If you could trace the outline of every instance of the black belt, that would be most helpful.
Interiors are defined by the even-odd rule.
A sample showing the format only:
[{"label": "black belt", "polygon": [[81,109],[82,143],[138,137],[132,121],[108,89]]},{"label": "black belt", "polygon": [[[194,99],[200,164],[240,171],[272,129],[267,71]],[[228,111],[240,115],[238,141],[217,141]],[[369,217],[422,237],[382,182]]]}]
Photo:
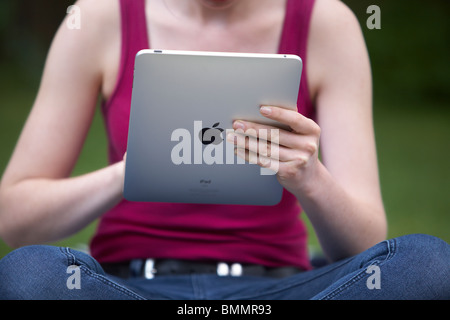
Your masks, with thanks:
[{"label": "black belt", "polygon": [[122,278],[141,277],[150,279],[156,276],[196,274],[216,274],[219,276],[232,276],[236,277],[243,276],[261,276],[279,278],[290,276],[298,273],[303,270],[295,267],[266,267],[261,265],[219,262],[217,263],[199,262],[186,260],[166,259],[137,259],[126,262],[118,263],[105,263],[101,265],[106,273]]}]

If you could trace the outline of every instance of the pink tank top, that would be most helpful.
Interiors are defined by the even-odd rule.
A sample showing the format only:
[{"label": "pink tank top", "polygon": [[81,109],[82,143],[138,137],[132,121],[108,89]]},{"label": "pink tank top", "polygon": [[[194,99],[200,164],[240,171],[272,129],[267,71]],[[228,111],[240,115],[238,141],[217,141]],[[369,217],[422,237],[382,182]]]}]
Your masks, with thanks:
[{"label": "pink tank top", "polygon": [[[91,242],[91,254],[100,262],[116,262],[139,258],[169,258],[208,261],[221,261],[260,264],[268,266],[296,266],[303,269],[309,269],[306,228],[299,217],[301,209],[295,197],[284,189],[281,202],[274,206],[207,205],[158,203],[135,203],[124,200],[102,217],[99,222],[97,231]],[[113,163],[121,160],[126,150],[135,54],[140,50],[150,48],[145,11],[145,0],[120,0],[122,27],[122,44],[119,74],[115,90],[110,99],[103,104],[103,112],[109,145],[109,162]],[[308,117],[314,118],[314,111],[309,96],[307,84],[306,49],[310,18],[314,0],[288,0],[285,19],[278,53],[297,54],[302,58],[304,65],[298,103],[298,111]]]}]

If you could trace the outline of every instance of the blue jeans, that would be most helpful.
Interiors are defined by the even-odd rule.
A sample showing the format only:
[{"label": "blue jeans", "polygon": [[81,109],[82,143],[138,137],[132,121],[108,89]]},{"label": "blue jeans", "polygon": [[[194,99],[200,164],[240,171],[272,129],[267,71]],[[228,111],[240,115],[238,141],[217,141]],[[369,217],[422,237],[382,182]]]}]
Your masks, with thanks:
[{"label": "blue jeans", "polygon": [[30,246],[17,249],[0,260],[0,299],[172,299],[183,300],[194,299],[235,300],[254,299],[262,300],[293,299],[450,299],[450,246],[445,242],[435,237],[424,235],[409,235],[382,242],[356,256],[316,269],[280,279],[248,276],[238,277],[223,277],[207,274],[198,274],[156,277],[149,280],[141,278],[120,279],[105,273],[99,263],[87,254],[67,248],[47,246]]}]

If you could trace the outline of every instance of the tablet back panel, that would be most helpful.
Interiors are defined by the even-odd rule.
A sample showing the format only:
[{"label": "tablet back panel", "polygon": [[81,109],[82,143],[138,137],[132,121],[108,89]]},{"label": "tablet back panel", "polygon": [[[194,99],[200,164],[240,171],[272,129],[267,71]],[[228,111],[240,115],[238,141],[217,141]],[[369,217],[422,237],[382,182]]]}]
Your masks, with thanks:
[{"label": "tablet back panel", "polygon": [[[275,205],[281,200],[282,188],[275,175],[255,164],[244,163],[234,155],[234,145],[220,139],[225,139],[226,131],[232,129],[232,122],[236,119],[249,120],[272,124],[258,112],[261,105],[275,105],[296,109],[302,64],[299,57],[287,55],[235,54],[142,50],[136,57],[128,140],[124,190],[124,197],[131,201],[184,203],[259,205]],[[202,128],[210,128],[203,140],[215,140],[207,145],[202,142]]]}]

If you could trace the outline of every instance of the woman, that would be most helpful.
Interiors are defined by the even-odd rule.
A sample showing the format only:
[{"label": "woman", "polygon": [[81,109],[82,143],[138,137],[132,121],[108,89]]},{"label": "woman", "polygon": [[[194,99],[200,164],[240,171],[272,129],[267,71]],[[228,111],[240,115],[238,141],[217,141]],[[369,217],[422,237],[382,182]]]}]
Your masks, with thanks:
[{"label": "woman", "polygon": [[[443,279],[448,276],[448,246],[441,240],[426,236],[411,236],[382,242],[386,236],[386,219],[380,192],[371,111],[371,81],[369,60],[357,19],[341,2],[333,0],[146,0],[96,1],[80,0],[81,30],[71,30],[62,24],[51,47],[37,98],[2,181],[0,192],[0,236],[13,247],[57,240],[78,231],[97,218],[102,218],[91,244],[91,256],[68,249],[32,245],[15,251],[0,261],[0,276],[7,280],[0,283],[0,297],[11,298],[55,297],[76,298],[216,298],[322,299],[333,298],[443,298],[450,290]],[[304,64],[298,107],[299,113],[272,106],[262,106],[260,114],[290,126],[292,131],[281,131],[277,178],[285,189],[281,203],[271,208],[130,203],[122,199],[124,164],[134,54],[145,47],[185,50],[278,53],[293,53],[301,56]],[[78,177],[69,177],[89,128],[99,92],[103,99],[103,111],[109,139],[109,167]],[[312,270],[307,257],[305,228],[298,218],[300,211],[299,203],[310,219],[325,254],[333,264],[321,269]],[[81,290],[69,290],[60,283],[68,278],[68,267],[73,265],[81,268]],[[221,260],[244,269],[241,277],[222,277],[212,274]],[[404,265],[415,266],[407,271],[410,278],[421,277],[432,290],[405,290],[411,283],[399,283],[405,272]],[[392,279],[377,291],[368,285],[371,265],[379,266],[383,278]],[[416,261],[428,261],[437,271],[425,279]],[[260,128],[259,124],[242,120],[233,123],[234,128]],[[435,259],[432,252],[440,252],[447,260]],[[176,277],[162,275],[172,267]],[[418,246],[424,246],[419,255],[411,255]],[[33,282],[31,291],[23,285]],[[148,261],[157,263],[149,269]],[[47,288],[39,293],[35,288]]]}]

